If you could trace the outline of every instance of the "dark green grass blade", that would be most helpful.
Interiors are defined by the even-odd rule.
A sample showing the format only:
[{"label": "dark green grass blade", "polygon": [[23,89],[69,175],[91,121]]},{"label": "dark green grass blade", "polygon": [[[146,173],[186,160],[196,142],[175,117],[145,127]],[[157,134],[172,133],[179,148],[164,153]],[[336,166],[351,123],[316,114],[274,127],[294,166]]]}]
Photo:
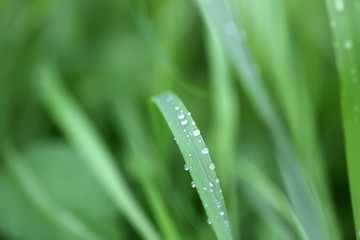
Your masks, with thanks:
[{"label": "dark green grass blade", "polygon": [[80,107],[67,91],[53,69],[49,66],[44,65],[39,68],[38,76],[40,81],[40,92],[43,97],[43,102],[50,115],[76,150],[83,156],[85,163],[89,168],[117,207],[124,215],[139,233],[146,239],[160,239],[158,234],[135,199],[125,180],[115,165],[115,160],[109,152],[95,128]]},{"label": "dark green grass blade", "polygon": [[186,163],[185,170],[189,170],[192,178],[193,178],[193,183],[197,190],[209,219],[218,239],[233,239],[229,220],[218,178],[217,177],[215,171],[215,166],[212,162],[207,148],[200,134],[199,130],[196,126],[189,112],[181,101],[173,94],[169,92],[158,95],[152,99],[157,105],[168,123],[184,158]]},{"label": "dark green grass blade", "polygon": [[327,0],[327,6],[330,18],[330,25],[333,30],[335,50],[336,50],[337,63],[341,79],[342,99],[342,108],[343,120],[345,128],[345,135],[346,151],[348,168],[353,211],[355,222],[357,239],[360,239],[360,173],[360,109],[360,78],[359,80],[360,69],[360,1],[356,0]]}]

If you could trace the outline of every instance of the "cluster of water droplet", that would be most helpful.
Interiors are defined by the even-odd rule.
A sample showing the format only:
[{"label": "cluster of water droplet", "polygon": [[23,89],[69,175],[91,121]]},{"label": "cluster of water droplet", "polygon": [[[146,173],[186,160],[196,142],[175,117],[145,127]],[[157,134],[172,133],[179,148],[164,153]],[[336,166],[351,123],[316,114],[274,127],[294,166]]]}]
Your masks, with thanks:
[{"label": "cluster of water droplet", "polygon": [[[195,141],[202,142],[200,134],[200,130],[196,128],[195,123],[186,117],[191,115],[190,111],[186,113],[178,106],[173,107],[177,113],[177,118],[183,128],[183,132],[187,135],[186,136],[190,141],[195,139],[194,138],[199,138]],[[212,183],[209,179],[208,186],[203,186],[202,189],[209,192],[213,193],[214,191],[215,184],[219,184],[219,180],[217,177]],[[222,209],[222,205],[219,200],[216,200],[216,205],[219,210],[219,214],[216,218],[222,217],[225,215],[225,211]],[[236,25],[229,25],[227,30],[229,35],[236,34],[237,29]],[[205,145],[199,153],[194,154],[201,154],[205,155],[209,154],[209,150]],[[208,163],[208,167],[211,171],[215,171],[215,164],[211,162]],[[174,99],[172,95],[169,95],[166,100],[172,104]],[[191,170],[191,166],[189,167],[186,163],[184,166],[184,170],[187,171]],[[194,181],[191,181],[191,187],[196,189],[196,185]],[[189,161],[193,160],[191,158],[194,153],[188,153],[189,158],[190,157]],[[212,224],[212,220],[208,219],[208,224]],[[208,204],[204,202],[204,207],[207,208]],[[191,125],[192,126],[188,127],[189,121],[191,121]],[[220,188],[219,193],[222,192]],[[223,198],[222,195],[221,193],[221,198]],[[171,125],[171,123],[168,124]],[[173,139],[176,140],[176,138]]]}]

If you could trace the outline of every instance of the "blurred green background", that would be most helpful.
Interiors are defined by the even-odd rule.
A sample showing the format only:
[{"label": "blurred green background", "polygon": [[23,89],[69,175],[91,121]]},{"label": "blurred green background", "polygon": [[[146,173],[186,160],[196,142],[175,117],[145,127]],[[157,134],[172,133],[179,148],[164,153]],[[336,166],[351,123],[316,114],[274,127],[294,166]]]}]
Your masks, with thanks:
[{"label": "blurred green background", "polygon": [[[93,149],[84,140],[95,137],[108,154],[115,170],[121,174],[144,214],[161,236],[185,239],[214,239],[215,235],[208,224],[196,191],[190,187],[191,178],[183,169],[184,162],[165,122],[150,101],[151,97],[169,89],[176,93],[191,111],[216,163],[229,213],[234,220],[232,224],[237,239],[289,239],[292,234],[291,226],[259,196],[250,184],[228,170],[248,162],[285,193],[276,161],[270,134],[241,85],[234,66],[224,56],[214,55],[211,38],[195,2],[178,0],[137,1],[1,0],[0,6],[0,239],[139,239],[144,238],[116,203],[97,173],[89,165],[86,153],[91,156]],[[329,25],[324,0],[238,0],[229,2],[235,18],[244,28],[247,43],[264,80],[266,86],[285,122],[298,155],[304,175],[316,179],[318,168],[322,174],[319,186],[329,192],[326,196],[334,213],[343,239],[354,239],[354,231],[346,168],[340,109],[340,92]],[[63,109],[70,109],[72,103],[91,126],[82,127],[83,122],[76,122],[78,114],[66,121]],[[220,78],[218,67],[225,71],[227,80]],[[80,135],[90,128],[99,134]]]}]

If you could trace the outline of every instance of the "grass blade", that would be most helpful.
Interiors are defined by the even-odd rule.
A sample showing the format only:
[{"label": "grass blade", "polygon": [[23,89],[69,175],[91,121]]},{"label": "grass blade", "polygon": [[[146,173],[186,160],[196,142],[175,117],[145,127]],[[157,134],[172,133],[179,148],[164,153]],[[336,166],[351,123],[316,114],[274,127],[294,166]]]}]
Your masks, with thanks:
[{"label": "grass blade", "polygon": [[233,239],[229,220],[225,204],[219,182],[215,172],[215,166],[212,162],[207,148],[200,134],[200,132],[192,118],[190,113],[178,97],[169,92],[167,93],[163,93],[153,98],[153,100],[159,108],[168,123],[171,130],[176,139],[177,143],[186,162],[185,170],[189,170],[193,180],[192,185],[196,187],[207,214],[218,239]]},{"label": "grass blade", "polygon": [[360,1],[352,0],[336,0],[332,1],[328,0],[326,1],[330,19],[330,24],[333,29],[333,34],[335,42],[335,48],[336,52],[338,69],[340,74],[342,94],[342,112],[345,131],[345,139],[347,160],[353,211],[355,222],[357,240],[360,239],[360,189],[359,187],[360,177],[359,173],[360,169],[360,150],[359,146],[360,140],[360,81],[358,76],[360,69],[360,30],[359,26],[360,18]]},{"label": "grass blade", "polygon": [[111,155],[109,151],[105,146],[95,128],[83,112],[80,107],[76,102],[68,93],[61,83],[53,69],[47,66],[43,66],[39,70],[40,86],[40,90],[44,100],[44,104],[50,114],[73,146],[84,158],[85,162],[93,173],[105,191],[114,202],[117,207],[141,235],[145,239],[160,239],[157,232],[149,221],[132,194],[123,177],[114,164],[115,160]]},{"label": "grass blade", "polygon": [[199,0],[196,1],[201,12],[209,29],[217,34],[221,40],[222,44],[227,51],[236,68],[237,72],[240,77],[241,83],[260,117],[270,130],[276,152],[276,158],[281,171],[284,183],[296,214],[310,239],[336,239],[336,235],[330,234],[326,214],[323,210],[314,184],[310,179],[306,178],[302,169],[299,164],[298,157],[295,153],[291,139],[270,95],[266,88],[255,63],[248,49],[245,39],[245,35],[243,31],[236,22],[227,4],[227,1],[215,1]]},{"label": "grass blade", "polygon": [[19,154],[13,152],[11,148],[6,145],[3,152],[9,166],[22,190],[34,205],[41,212],[55,225],[69,233],[74,239],[84,239],[95,240],[102,239],[97,234],[91,231],[88,226],[82,222],[76,216],[57,205],[49,195],[43,188],[30,169]]}]

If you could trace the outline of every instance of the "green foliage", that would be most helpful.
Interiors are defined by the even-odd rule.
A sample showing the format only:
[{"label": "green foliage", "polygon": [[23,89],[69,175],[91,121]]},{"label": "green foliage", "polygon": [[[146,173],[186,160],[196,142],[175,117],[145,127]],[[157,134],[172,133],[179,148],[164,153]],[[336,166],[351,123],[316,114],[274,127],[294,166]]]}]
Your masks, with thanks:
[{"label": "green foliage", "polygon": [[181,101],[173,93],[164,93],[152,99],[158,106],[169,125],[184,158],[186,163],[184,166],[185,170],[190,172],[193,180],[191,184],[193,188],[196,188],[208,216],[208,223],[212,225],[218,239],[233,239],[229,220],[219,181],[216,175],[215,169],[215,165],[211,160],[208,149],[190,113]]},{"label": "green foliage", "polygon": [[[360,61],[359,0],[252,1],[248,0],[137,1],[43,1],[5,0],[0,3],[0,239],[214,239],[218,238],[251,239],[354,239],[360,230],[359,209],[360,194],[358,186],[360,127],[359,71]],[[209,191],[198,194],[191,186],[192,177],[200,191],[206,182],[183,171],[184,161],[161,116],[150,99],[168,90],[175,93],[191,110],[216,166],[216,177],[220,179],[222,194],[212,196]],[[201,201],[206,197],[210,202],[225,201],[224,215],[231,226],[231,234],[222,222],[216,222],[218,216],[213,207],[204,209]],[[190,142],[180,148],[184,154],[201,146]],[[207,177],[215,178],[214,172],[199,164]],[[210,161],[210,157],[201,154],[199,163]],[[168,115],[178,124],[177,115]],[[178,142],[184,132],[176,132]],[[156,101],[169,104],[159,96]],[[212,227],[207,224],[207,218],[212,219]],[[193,130],[193,124],[185,127]]]},{"label": "green foliage", "polygon": [[335,1],[327,1],[330,23],[333,31],[334,43],[337,59],[337,64],[341,80],[342,98],[342,113],[345,131],[345,135],[346,151],[348,168],[353,211],[355,221],[356,237],[360,239],[360,195],[359,184],[360,178],[358,173],[360,169],[360,151],[359,147],[360,139],[360,84],[359,80],[360,54],[360,29],[358,25],[360,18],[360,2],[355,0],[345,1],[341,0]]}]

